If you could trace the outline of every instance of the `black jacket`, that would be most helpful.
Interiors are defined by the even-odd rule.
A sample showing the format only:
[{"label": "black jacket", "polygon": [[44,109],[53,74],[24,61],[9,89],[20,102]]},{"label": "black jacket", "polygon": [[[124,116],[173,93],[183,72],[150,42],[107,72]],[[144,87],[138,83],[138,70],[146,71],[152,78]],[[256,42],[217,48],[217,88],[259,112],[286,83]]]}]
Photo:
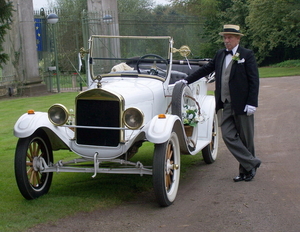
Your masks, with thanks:
[{"label": "black jacket", "polygon": [[[239,53],[239,61],[234,61],[230,74],[229,85],[231,100],[232,107],[236,114],[245,114],[244,109],[246,104],[257,107],[258,105],[259,81],[259,77],[258,70],[256,62],[254,55],[252,51],[239,46],[236,53]],[[223,63],[225,56],[225,49],[220,49],[216,54],[213,60],[212,60],[207,64],[200,68],[192,74],[186,78],[189,84],[196,81],[201,78],[215,71],[215,92],[216,108],[216,112],[221,108],[223,108],[223,104],[221,100],[221,79],[222,73]]]}]

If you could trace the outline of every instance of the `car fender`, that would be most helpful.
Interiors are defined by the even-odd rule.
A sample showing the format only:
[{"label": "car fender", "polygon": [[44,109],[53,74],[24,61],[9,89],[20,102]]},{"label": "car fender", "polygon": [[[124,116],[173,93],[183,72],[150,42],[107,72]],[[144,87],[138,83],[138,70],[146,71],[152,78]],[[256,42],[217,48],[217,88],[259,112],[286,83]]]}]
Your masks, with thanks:
[{"label": "car fender", "polygon": [[19,138],[25,138],[31,135],[37,130],[41,128],[47,132],[48,136],[56,135],[56,137],[59,137],[65,144],[69,144],[70,139],[74,137],[74,132],[67,127],[62,127],[56,126],[51,123],[48,118],[48,114],[44,112],[36,112],[33,114],[28,114],[26,113],[21,116],[17,121],[14,126],[14,136],[18,137]]},{"label": "car fender", "polygon": [[214,119],[215,111],[215,100],[214,96],[206,96],[205,99],[201,105],[201,112],[207,120],[202,123],[199,124],[198,129],[198,136],[203,139],[208,139],[209,141],[212,135],[212,128]]},{"label": "car fender", "polygon": [[161,116],[159,115],[153,117],[150,123],[145,129],[146,133],[146,139],[150,142],[157,144],[160,144],[165,142],[170,138],[172,131],[177,131],[175,132],[179,135],[178,136],[183,138],[183,132],[182,125],[181,121],[177,115],[172,115],[166,114]]}]

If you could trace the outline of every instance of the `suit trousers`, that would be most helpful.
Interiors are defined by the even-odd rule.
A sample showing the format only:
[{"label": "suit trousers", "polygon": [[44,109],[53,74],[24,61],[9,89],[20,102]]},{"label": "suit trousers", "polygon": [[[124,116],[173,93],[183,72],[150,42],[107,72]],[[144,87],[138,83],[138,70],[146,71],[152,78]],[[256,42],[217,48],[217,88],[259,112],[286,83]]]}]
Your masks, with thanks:
[{"label": "suit trousers", "polygon": [[259,166],[261,162],[260,159],[255,157],[254,138],[254,115],[249,116],[245,115],[236,115],[231,107],[231,103],[227,102],[223,104],[224,106],[222,118],[221,125],[222,136],[225,144],[234,157],[235,157],[240,164],[239,169],[240,173],[246,174],[252,169]]}]

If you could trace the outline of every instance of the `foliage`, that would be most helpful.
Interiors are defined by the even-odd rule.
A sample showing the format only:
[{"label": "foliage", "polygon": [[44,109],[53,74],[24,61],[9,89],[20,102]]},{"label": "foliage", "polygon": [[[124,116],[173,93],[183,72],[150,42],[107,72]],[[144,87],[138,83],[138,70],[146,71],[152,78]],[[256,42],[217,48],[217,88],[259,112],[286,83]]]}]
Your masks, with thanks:
[{"label": "foliage", "polygon": [[297,0],[251,0],[249,7],[249,15],[247,18],[247,23],[249,27],[249,35],[253,46],[256,50],[259,63],[270,56],[270,52],[278,48],[282,49],[300,47],[300,2]]},{"label": "foliage", "polygon": [[183,14],[192,15],[199,17],[201,24],[201,30],[199,30],[197,35],[199,39],[202,39],[201,43],[199,46],[199,51],[196,52],[201,55],[201,57],[213,57],[218,49],[220,48],[220,38],[217,32],[220,30],[219,24],[218,12],[219,10],[218,1],[214,0],[173,0],[172,3],[174,8]]},{"label": "foliage", "polygon": [[227,24],[235,24],[240,26],[240,28],[241,32],[245,35],[242,39],[241,41],[242,45],[251,49],[250,44],[251,46],[247,32],[248,28],[246,21],[246,17],[245,16],[249,15],[249,7],[248,0],[231,0],[232,3],[228,8],[221,12],[222,18],[222,22],[221,20],[222,25]]},{"label": "foliage", "polygon": [[300,60],[288,60],[286,61],[272,65],[271,67],[300,67]]},{"label": "foliage", "polygon": [[152,19],[152,15],[153,1],[143,0],[130,0],[126,1],[122,0],[118,0],[118,4],[119,22],[121,24],[123,20],[127,25],[122,27],[120,25],[120,35],[152,35],[153,27],[158,25],[153,25],[151,21]]},{"label": "foliage", "polygon": [[4,51],[3,44],[5,38],[4,38],[6,34],[8,29],[10,29],[10,24],[12,21],[12,15],[13,11],[14,11],[12,2],[5,0],[0,0],[0,68],[2,68],[2,64],[9,60],[9,58],[8,54],[2,52]]},{"label": "foliage", "polygon": [[[300,59],[300,0],[170,0],[170,5],[155,5],[153,0],[118,0],[119,22],[120,35],[169,35],[173,37],[175,42],[174,46],[177,47],[186,44],[190,46],[193,53],[191,58],[212,58],[215,54],[217,50],[224,47],[222,38],[219,34],[224,24],[239,24],[242,32],[245,36],[241,39],[241,45],[253,50],[260,65],[267,65],[289,59]],[[59,57],[59,63],[66,67],[70,63],[68,58],[71,57],[76,57],[78,51],[74,49],[74,44],[69,43],[69,37],[75,33],[79,35],[78,40],[81,47],[82,36],[80,20],[82,9],[86,9],[86,0],[56,0],[56,6],[62,14],[59,23],[61,26],[60,35],[62,43],[57,45],[60,52],[68,55],[68,57]],[[72,26],[62,25],[62,20],[73,22]]]},{"label": "foliage", "polygon": [[50,6],[55,9],[61,11],[62,14],[66,16],[69,15],[73,17],[77,17],[80,18],[81,16],[82,11],[87,9],[87,1],[85,0],[54,0],[57,1]]},{"label": "foliage", "polygon": [[206,43],[201,46],[201,53],[208,57],[214,56],[215,52],[223,46],[221,38],[218,34],[224,24],[235,24],[240,25],[242,33],[245,35],[241,41],[242,45],[255,51],[259,64],[266,64],[273,63],[289,59],[298,59],[300,52],[300,0],[172,0],[173,7],[181,7],[183,11],[196,15],[200,15],[204,20],[204,33],[201,35],[206,39]]},{"label": "foliage", "polygon": [[[199,53],[202,40],[199,39],[202,32],[202,22],[199,17],[183,13],[182,9],[174,7],[158,5],[154,7],[152,0],[144,1],[130,0],[129,2],[125,1],[118,1],[119,17],[119,25],[120,35],[126,36],[127,35],[140,35],[163,36],[170,36],[174,38],[174,46],[177,48],[188,43],[193,53],[191,58],[198,57],[201,55]],[[175,53],[174,59],[182,59],[182,57],[178,58]],[[146,5],[146,9],[142,7]],[[129,9],[130,7],[136,10]],[[202,53],[200,58],[203,58]]]},{"label": "foliage", "polygon": [[[210,52],[208,53],[204,51],[207,57],[213,57],[217,50],[224,47],[222,38],[220,37],[219,32],[222,31],[223,24],[236,24],[240,26],[242,32],[245,34],[247,27],[245,21],[245,15],[248,15],[248,7],[247,0],[193,0],[195,1],[202,2],[202,7],[207,7],[212,10],[206,11],[202,11],[205,18],[204,27],[204,32],[203,37],[207,38],[209,44]],[[247,37],[244,37],[242,41],[244,46],[248,46],[249,43]]]},{"label": "foliage", "polygon": [[154,1],[152,0],[117,0],[118,5],[118,9],[119,13],[123,13],[132,14],[132,13],[137,14],[145,13],[147,14],[150,12],[154,5]]},{"label": "foliage", "polygon": [[[175,0],[171,2],[173,2],[174,6],[178,8],[184,6],[185,11],[190,13],[194,15],[199,15],[203,21],[203,30],[201,35],[202,39],[205,39],[205,43],[200,46],[201,50],[201,54],[206,57],[213,57],[218,49],[223,48],[223,42],[219,34],[224,24],[238,24],[243,32],[246,30],[245,15],[248,15],[248,7],[247,0]],[[243,43],[246,47],[249,43],[247,38],[243,38]]]}]

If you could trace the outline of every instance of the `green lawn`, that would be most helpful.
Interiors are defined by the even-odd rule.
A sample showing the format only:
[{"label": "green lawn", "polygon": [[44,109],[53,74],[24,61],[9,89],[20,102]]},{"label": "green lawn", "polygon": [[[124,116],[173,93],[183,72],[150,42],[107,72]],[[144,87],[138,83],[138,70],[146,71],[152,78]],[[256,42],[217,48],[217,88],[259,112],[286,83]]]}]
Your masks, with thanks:
[{"label": "green lawn", "polygon": [[261,78],[269,77],[273,77],[292,76],[300,76],[300,60],[289,60],[267,67],[263,67],[259,68],[259,74]]},{"label": "green lawn", "polygon": [[259,74],[261,78],[274,77],[291,76],[300,76],[300,67],[261,67],[263,68],[259,68]]}]

